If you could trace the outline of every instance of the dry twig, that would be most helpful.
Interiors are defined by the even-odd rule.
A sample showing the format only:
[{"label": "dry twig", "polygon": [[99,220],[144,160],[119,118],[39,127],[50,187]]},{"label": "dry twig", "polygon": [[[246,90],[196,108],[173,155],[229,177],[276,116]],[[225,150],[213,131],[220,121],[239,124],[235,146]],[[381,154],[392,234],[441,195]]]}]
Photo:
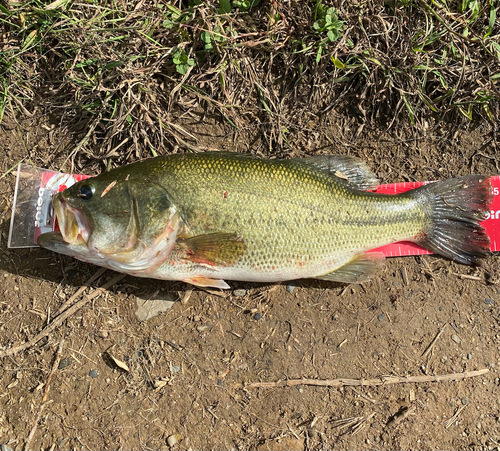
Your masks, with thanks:
[{"label": "dry twig", "polygon": [[447,325],[446,323],[438,332],[435,337],[431,342],[422,355],[422,358],[424,358],[428,355],[439,338],[444,331]]},{"label": "dry twig", "polygon": [[453,272],[452,273],[452,274],[458,276],[461,280],[465,279],[478,281],[482,281],[484,279],[481,277],[464,274]]},{"label": "dry twig", "polygon": [[445,428],[447,429],[452,426],[455,421],[456,421],[463,410],[465,409],[466,405],[461,405],[463,406],[460,406],[452,417],[447,420],[444,424]]},{"label": "dry twig", "polygon": [[365,427],[367,423],[376,413],[372,413],[365,417],[355,417],[337,420],[333,422],[333,427],[346,428],[348,433],[353,434],[359,431]]},{"label": "dry twig", "polygon": [[377,404],[377,401],[371,398],[370,397],[363,394],[358,391],[351,386],[351,388],[357,395],[373,404]]},{"label": "dry twig", "polygon": [[419,383],[432,382],[455,381],[478,376],[488,373],[489,369],[485,368],[480,370],[460,373],[455,373],[431,376],[410,376],[406,377],[388,376],[384,376],[372,379],[338,379],[328,380],[306,379],[295,379],[283,381],[269,382],[261,382],[246,384],[237,384],[234,388],[273,388],[290,387],[300,385],[323,386],[331,387],[354,386],[372,386],[387,385],[401,383]]},{"label": "dry twig", "polygon": [[29,450],[31,442],[36,432],[37,428],[39,422],[46,403],[50,387],[50,384],[53,374],[58,366],[61,357],[64,340],[61,340],[59,344],[53,364],[50,372],[47,379],[43,396],[41,402],[40,408],[27,439],[24,449],[25,451]]}]

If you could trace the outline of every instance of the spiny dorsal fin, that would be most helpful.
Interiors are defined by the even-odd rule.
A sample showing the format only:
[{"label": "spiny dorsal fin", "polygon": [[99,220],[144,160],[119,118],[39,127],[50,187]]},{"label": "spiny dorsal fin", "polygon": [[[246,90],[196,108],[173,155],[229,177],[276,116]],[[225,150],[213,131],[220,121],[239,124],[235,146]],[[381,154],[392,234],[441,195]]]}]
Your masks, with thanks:
[{"label": "spiny dorsal fin", "polygon": [[230,266],[236,263],[246,252],[246,245],[239,235],[232,233],[215,233],[211,234],[200,235],[189,238],[178,240],[178,244],[185,249],[186,254],[184,258],[193,262],[212,266],[216,265],[223,266]]},{"label": "spiny dorsal fin", "polygon": [[369,280],[383,263],[385,259],[384,253],[374,252],[370,252],[368,253],[360,254],[356,256],[343,266],[329,273],[315,277],[318,279],[346,283],[357,283]]},{"label": "spiny dorsal fin", "polygon": [[363,161],[355,157],[344,155],[325,155],[321,156],[314,156],[296,160],[312,166],[321,170],[325,170],[333,176],[335,176],[342,180],[349,182],[355,188],[363,190],[373,190],[379,185],[379,181]]}]

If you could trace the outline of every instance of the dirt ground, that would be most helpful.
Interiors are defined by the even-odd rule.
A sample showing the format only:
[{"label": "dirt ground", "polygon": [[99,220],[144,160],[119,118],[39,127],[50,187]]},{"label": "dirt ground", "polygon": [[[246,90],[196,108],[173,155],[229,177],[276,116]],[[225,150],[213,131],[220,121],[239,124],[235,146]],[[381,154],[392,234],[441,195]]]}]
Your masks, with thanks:
[{"label": "dirt ground", "polygon": [[[435,256],[390,259],[372,282],[350,286],[301,279],[295,286],[231,283],[233,291],[210,293],[184,284],[143,280],[128,276],[100,293],[46,337],[26,351],[2,360],[0,370],[0,442],[13,449],[23,449],[39,412],[40,418],[30,449],[233,449],[274,450],[335,449],[500,449],[500,322],[499,257],[491,256],[482,268],[468,268]],[[318,153],[350,153],[366,160],[383,182],[441,179],[473,172],[491,175],[498,172],[490,143],[493,131],[487,126],[470,125],[455,136],[448,135],[445,124],[418,138],[385,133],[381,130],[363,130],[333,114],[325,123],[298,124],[287,138],[295,144],[296,156]],[[55,313],[99,268],[39,249],[8,250],[6,246],[15,177],[10,173],[0,180],[0,350],[24,343],[45,327]],[[58,169],[64,158],[51,150],[73,144],[70,138],[38,117],[16,124],[6,119],[0,131],[0,168],[2,175],[26,155],[34,164]],[[303,385],[281,388],[241,388],[239,384],[297,379],[370,379],[385,375],[400,376],[441,375],[488,368],[488,374],[459,381],[334,388]],[[205,117],[203,124],[185,117],[181,125],[199,138],[198,146],[269,154],[259,141],[259,126],[250,126],[237,136],[217,118]],[[137,297],[148,297],[157,290],[184,299],[167,312],[141,323],[136,317]],[[41,412],[41,398],[61,340],[63,344],[60,362],[51,379],[48,400]],[[92,285],[97,288],[116,275],[109,270]],[[429,353],[422,355],[439,332],[443,330]],[[126,365],[129,371],[118,368],[112,357]],[[457,413],[456,419],[445,425]]]}]

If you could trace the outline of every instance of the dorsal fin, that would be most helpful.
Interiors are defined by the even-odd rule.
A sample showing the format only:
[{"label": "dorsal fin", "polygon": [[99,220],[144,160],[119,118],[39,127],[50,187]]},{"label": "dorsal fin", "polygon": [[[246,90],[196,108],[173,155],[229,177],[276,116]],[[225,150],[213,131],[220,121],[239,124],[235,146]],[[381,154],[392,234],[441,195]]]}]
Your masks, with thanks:
[{"label": "dorsal fin", "polygon": [[337,177],[345,182],[347,182],[355,188],[363,190],[373,190],[379,185],[379,181],[363,161],[355,157],[344,155],[324,155],[320,156],[314,156],[295,160],[313,166],[318,169],[326,171],[333,176]]}]

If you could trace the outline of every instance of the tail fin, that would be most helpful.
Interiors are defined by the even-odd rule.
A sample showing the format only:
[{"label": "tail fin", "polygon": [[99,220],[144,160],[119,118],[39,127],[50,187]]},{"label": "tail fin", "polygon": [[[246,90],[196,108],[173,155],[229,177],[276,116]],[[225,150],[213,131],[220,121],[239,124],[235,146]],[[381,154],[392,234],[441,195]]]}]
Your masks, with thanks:
[{"label": "tail fin", "polygon": [[428,208],[428,212],[430,216],[430,224],[422,239],[418,240],[419,244],[431,251],[464,264],[472,265],[479,264],[481,258],[485,258],[489,252],[490,240],[485,230],[479,223],[486,218],[492,196],[491,182],[486,176],[470,175],[429,184],[412,191]]}]

